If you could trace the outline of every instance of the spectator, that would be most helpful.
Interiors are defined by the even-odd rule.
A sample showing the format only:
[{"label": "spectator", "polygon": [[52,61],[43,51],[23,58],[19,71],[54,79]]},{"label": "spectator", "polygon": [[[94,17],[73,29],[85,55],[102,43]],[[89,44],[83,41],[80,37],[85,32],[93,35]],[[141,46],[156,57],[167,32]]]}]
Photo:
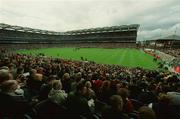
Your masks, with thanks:
[{"label": "spectator", "polygon": [[65,89],[65,92],[69,93],[70,91],[71,86],[71,82],[69,73],[65,73],[62,78],[62,86],[64,91]]},{"label": "spectator", "polygon": [[67,97],[67,95],[63,89],[62,91],[62,85],[60,81],[61,80],[54,80],[52,83],[52,88],[50,92],[49,93],[48,98],[53,102],[60,105],[64,104],[65,101]]},{"label": "spectator", "polygon": [[124,106],[123,104],[123,110],[127,113],[129,113],[133,111],[133,105],[131,101],[132,100],[129,100],[128,96],[129,98],[129,93],[128,89],[124,88],[120,88],[117,92],[117,94],[121,96],[123,101]]},{"label": "spectator", "polygon": [[[146,106],[142,106],[138,111],[139,111],[139,119],[156,119],[156,116],[154,111],[150,108]],[[157,118],[160,119],[162,118]]]},{"label": "spectator", "polygon": [[129,119],[128,114],[127,116],[124,112],[123,114],[123,101],[121,97],[122,96],[117,95],[113,95],[112,97],[111,95],[110,102],[110,107],[106,107],[102,115],[102,119]]},{"label": "spectator", "polygon": [[103,82],[100,88],[98,96],[100,98],[98,99],[106,103],[109,103],[109,97],[110,97],[112,93],[111,92],[110,85],[110,81],[107,80],[103,81]]},{"label": "spectator", "polygon": [[16,90],[17,92],[18,86],[18,84],[16,80],[6,80],[8,81],[4,81],[1,86],[2,91],[0,93],[0,106],[1,104],[0,109],[1,110],[0,113],[1,113],[0,116],[2,118],[13,118],[22,119],[24,114],[30,110],[30,106],[29,108],[28,104],[26,100],[25,101],[22,95],[17,95]]},{"label": "spectator", "polygon": [[42,100],[44,100],[48,98],[48,95],[51,89],[52,89],[53,83],[52,85],[53,81],[57,80],[57,77],[54,75],[50,75],[48,79],[47,78],[46,82],[44,82],[41,86],[39,94],[39,98],[40,102]]},{"label": "spectator", "polygon": [[11,73],[10,74],[9,70],[5,69],[1,69],[0,72],[0,84],[5,81],[8,80],[13,79],[13,77]]},{"label": "spectator", "polygon": [[158,98],[158,102],[157,103],[153,103],[152,106],[152,108],[156,114],[157,118],[158,119],[171,119],[170,106],[171,99],[168,95],[164,94],[160,94]]},{"label": "spectator", "polygon": [[85,86],[83,82],[80,82],[77,86],[76,91],[69,94],[67,100],[67,106],[70,112],[71,115],[72,113],[73,117],[77,118],[82,115],[83,116],[89,119],[93,118],[92,117],[92,113],[90,107],[88,105],[88,101],[85,96],[87,92],[87,88]]}]

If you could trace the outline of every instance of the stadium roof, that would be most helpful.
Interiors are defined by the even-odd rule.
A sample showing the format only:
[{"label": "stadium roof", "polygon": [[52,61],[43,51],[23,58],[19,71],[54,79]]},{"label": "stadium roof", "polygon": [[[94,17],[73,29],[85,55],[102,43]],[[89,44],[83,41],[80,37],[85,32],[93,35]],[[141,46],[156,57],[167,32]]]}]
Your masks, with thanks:
[{"label": "stadium roof", "polygon": [[77,35],[75,34],[82,34],[97,33],[112,32],[128,31],[137,31],[140,25],[138,24],[133,24],[131,25],[125,25],[117,26],[105,27],[93,28],[89,29],[75,30],[64,32],[66,33],[73,34]]},{"label": "stadium roof", "polygon": [[17,31],[23,32],[36,33],[42,34],[57,35],[71,35],[86,34],[99,33],[110,32],[114,32],[129,31],[137,31],[140,25],[137,24],[127,25],[116,26],[106,27],[93,28],[89,29],[76,30],[64,32],[59,32],[44,30],[39,29],[35,29],[27,27],[16,26],[14,25],[10,25],[2,23],[0,23],[0,29],[6,30]]},{"label": "stadium roof", "polygon": [[180,40],[180,36],[176,35],[170,35],[162,38],[154,39],[159,41],[168,40]]},{"label": "stadium roof", "polygon": [[180,36],[176,35],[171,35],[164,38],[165,40],[168,39],[166,40],[171,39],[176,40],[180,40]]},{"label": "stadium roof", "polygon": [[52,35],[60,35],[64,34],[60,32],[49,31],[47,30],[35,29],[27,27],[16,26],[14,25],[10,25],[2,23],[0,23],[0,29],[14,31],[26,32],[31,33],[47,34]]}]

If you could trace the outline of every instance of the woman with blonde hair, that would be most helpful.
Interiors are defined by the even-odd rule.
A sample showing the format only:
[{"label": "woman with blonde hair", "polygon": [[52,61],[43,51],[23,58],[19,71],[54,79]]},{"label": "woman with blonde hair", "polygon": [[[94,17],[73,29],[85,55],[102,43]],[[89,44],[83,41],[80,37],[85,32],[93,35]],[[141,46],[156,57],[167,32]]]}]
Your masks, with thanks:
[{"label": "woman with blonde hair", "polygon": [[54,80],[52,83],[52,88],[48,95],[48,97],[51,101],[60,105],[64,103],[67,97],[67,92],[66,94],[64,90],[62,90],[62,84],[60,80]]}]

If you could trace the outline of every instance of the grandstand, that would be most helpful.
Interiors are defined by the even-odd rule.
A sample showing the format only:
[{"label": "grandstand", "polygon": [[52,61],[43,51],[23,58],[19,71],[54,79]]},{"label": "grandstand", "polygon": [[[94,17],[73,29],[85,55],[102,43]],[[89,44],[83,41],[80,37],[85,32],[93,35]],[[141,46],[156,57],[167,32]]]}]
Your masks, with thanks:
[{"label": "grandstand", "polygon": [[104,46],[108,46],[109,44],[113,45],[116,44],[115,47],[125,46],[134,47],[136,44],[137,33],[139,26],[138,24],[128,25],[114,26],[110,27],[94,28],[88,29],[76,30],[64,32],[57,32],[45,30],[29,28],[27,27],[15,26],[1,23],[0,26],[0,44],[22,44],[20,45],[27,44],[77,44],[81,44],[80,46],[84,46],[82,44],[87,45],[94,44],[91,46],[97,46],[101,45]]}]

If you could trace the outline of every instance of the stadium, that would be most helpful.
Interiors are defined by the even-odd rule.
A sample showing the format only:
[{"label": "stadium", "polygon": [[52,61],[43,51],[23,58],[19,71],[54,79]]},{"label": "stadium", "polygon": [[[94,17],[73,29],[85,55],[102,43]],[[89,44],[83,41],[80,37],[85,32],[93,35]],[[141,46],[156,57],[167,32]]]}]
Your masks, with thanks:
[{"label": "stadium", "polygon": [[[9,7],[2,8],[2,23],[0,23],[0,119],[179,119],[180,115],[180,38],[177,26],[180,24],[172,26],[168,29],[175,30],[172,34],[168,34],[167,26],[150,31],[155,25],[151,27],[143,22],[138,21],[141,17],[128,18],[130,24],[124,24],[125,22],[113,22],[116,17],[111,15],[121,9],[115,5],[127,4],[122,2],[118,3],[112,1],[113,7],[107,2],[103,3],[101,7],[97,7],[97,9],[103,8],[101,12],[106,13],[113,11],[109,16],[114,19],[110,22],[103,22],[103,16],[99,24],[99,17],[94,18],[97,23],[93,27],[89,27],[88,24],[84,25],[86,22],[76,27],[67,20],[61,21],[68,16],[68,10],[63,11],[63,5],[68,6],[71,12],[72,7],[74,12],[76,24],[78,24],[78,19],[77,15],[85,14],[87,20],[89,24],[94,23],[88,16],[95,17],[90,12],[96,13],[94,9],[89,11],[77,10],[80,8],[87,9],[80,5],[77,7],[72,1],[67,4],[53,4],[50,2],[41,3],[41,1],[37,8],[30,2],[22,3],[25,7],[28,3],[32,8],[26,11],[28,15],[23,14],[23,10],[17,11],[22,7],[14,8],[10,13]],[[35,27],[30,21],[38,18],[45,13],[40,12],[40,10],[41,6],[48,17],[43,17],[48,19],[57,18],[52,22],[47,21],[47,25],[41,18],[43,24]],[[9,14],[26,17],[28,18],[25,25],[16,21],[16,19],[6,19],[5,15],[9,16]],[[53,30],[49,30],[43,26],[47,26],[50,24],[54,24]],[[99,5],[91,4],[89,1],[81,4],[88,4],[88,8]],[[51,14],[42,7],[46,3],[46,8],[53,7],[47,10],[53,11]],[[57,28],[59,23],[63,29],[62,31]],[[160,38],[158,33],[152,34],[159,31],[162,28]],[[131,2],[129,4],[133,7],[138,7]],[[31,17],[37,13],[39,12],[39,16]],[[149,16],[142,18],[145,21]],[[30,13],[35,9],[38,11]],[[109,11],[104,9],[109,7]],[[101,24],[101,22],[105,23],[108,25]],[[56,9],[60,10],[59,14]],[[74,4],[71,7],[71,2]],[[73,27],[68,29],[68,26]],[[60,17],[57,16],[61,13]],[[151,2],[156,4],[157,2]]]},{"label": "stadium", "polygon": [[[137,29],[138,31],[139,26],[138,24],[130,25],[115,26],[109,27],[96,28],[88,29],[77,30],[64,32],[58,32],[43,30],[30,28],[17,26],[13,26],[6,24],[1,23],[0,25],[1,31],[1,43],[6,44],[22,44],[22,46],[27,44],[60,44],[60,46],[70,46],[74,43],[77,48],[79,43],[81,47],[86,47],[86,45],[92,47],[96,47],[100,46],[107,47],[111,44],[114,47],[124,47],[122,46],[127,47],[127,46],[131,47],[135,47],[136,45]],[[88,44],[92,44],[92,46],[90,45]]]},{"label": "stadium", "polygon": [[[5,46],[16,48],[16,49],[21,48],[18,53],[24,53],[22,52],[29,53],[34,52],[34,54],[44,54],[55,57],[61,56],[63,58],[78,60],[81,60],[81,58],[88,59],[88,60],[103,64],[120,64],[124,66],[139,67],[143,67],[149,69],[154,69],[158,67],[157,64],[153,62],[153,57],[149,56],[143,52],[136,50],[137,45],[136,43],[137,33],[139,26],[138,24],[130,25],[114,26],[110,27],[96,28],[90,29],[78,30],[63,32],[56,32],[44,30],[28,28],[17,26],[13,26],[5,24],[1,24],[1,41],[2,47],[7,47]],[[32,51],[23,50],[21,49],[26,49],[30,48],[32,49],[37,47],[42,49]],[[136,57],[134,56],[138,56],[137,60],[132,61],[131,57]],[[120,54],[124,54],[124,61],[123,58],[119,58]],[[56,47],[56,49],[51,49],[53,48],[45,49],[48,47]],[[109,55],[113,55],[111,59],[108,59]],[[74,56],[70,56],[66,54],[74,54]],[[115,48],[111,50],[104,48]],[[116,48],[124,48],[126,49],[114,49]],[[102,59],[107,56],[107,60]],[[147,63],[142,61],[146,59]],[[135,49],[128,49],[125,48],[133,48]],[[60,51],[63,50],[63,52]],[[133,54],[131,55],[128,54]]]}]

